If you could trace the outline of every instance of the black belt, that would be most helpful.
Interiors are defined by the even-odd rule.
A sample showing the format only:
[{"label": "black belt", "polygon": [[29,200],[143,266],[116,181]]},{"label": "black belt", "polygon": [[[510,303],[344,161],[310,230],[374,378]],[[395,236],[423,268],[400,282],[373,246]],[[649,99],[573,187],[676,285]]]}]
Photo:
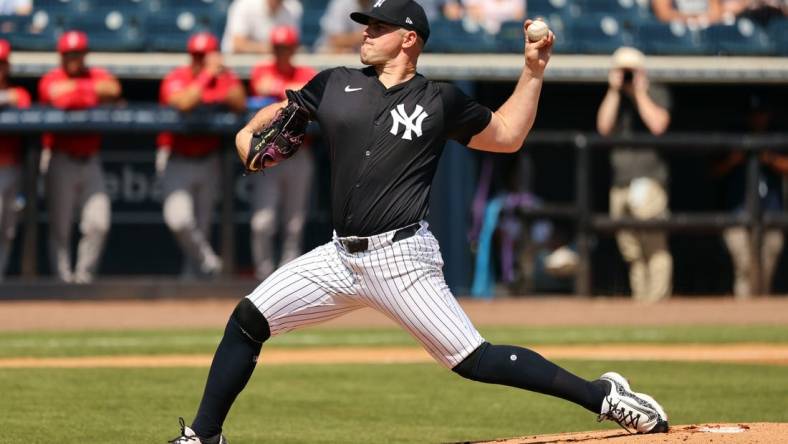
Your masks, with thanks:
[{"label": "black belt", "polygon": [[[339,240],[347,252],[353,254],[366,251],[369,246],[369,239],[365,237],[359,237],[357,238],[340,238]],[[395,232],[392,238],[392,242],[395,242],[406,239],[413,236],[420,229],[420,223],[416,223],[400,229]]]}]

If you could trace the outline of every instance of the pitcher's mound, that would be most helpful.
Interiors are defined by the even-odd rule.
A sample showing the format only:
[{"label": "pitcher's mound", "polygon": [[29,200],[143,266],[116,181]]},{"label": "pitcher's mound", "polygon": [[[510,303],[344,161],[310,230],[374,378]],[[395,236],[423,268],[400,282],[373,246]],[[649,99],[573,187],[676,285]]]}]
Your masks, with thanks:
[{"label": "pitcher's mound", "polygon": [[689,444],[711,443],[718,444],[734,443],[739,444],[768,444],[788,441],[788,423],[742,423],[740,424],[711,424],[672,426],[667,433],[640,435],[632,435],[623,430],[617,430],[567,433],[563,434],[530,436],[492,441],[481,441],[476,444],[537,444],[560,443],[578,443],[582,444],[605,443],[666,444],[676,443]]}]

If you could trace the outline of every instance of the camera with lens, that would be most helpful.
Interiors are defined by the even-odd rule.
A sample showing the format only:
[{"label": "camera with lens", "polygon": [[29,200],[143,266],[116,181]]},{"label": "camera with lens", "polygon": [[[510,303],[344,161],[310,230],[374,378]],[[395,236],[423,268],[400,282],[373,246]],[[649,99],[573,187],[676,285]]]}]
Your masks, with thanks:
[{"label": "camera with lens", "polygon": [[624,70],[623,71],[623,83],[626,84],[631,84],[633,81],[634,75],[634,71],[630,69],[626,69]]}]

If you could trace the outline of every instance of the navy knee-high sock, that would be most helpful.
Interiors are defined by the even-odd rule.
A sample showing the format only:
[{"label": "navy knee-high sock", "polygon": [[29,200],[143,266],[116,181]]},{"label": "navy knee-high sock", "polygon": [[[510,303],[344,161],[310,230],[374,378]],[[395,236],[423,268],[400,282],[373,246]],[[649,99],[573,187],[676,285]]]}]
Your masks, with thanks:
[{"label": "navy knee-high sock", "polygon": [[482,382],[511,386],[558,397],[578,404],[595,413],[600,413],[602,402],[609,389],[609,384],[602,381],[587,381],[565,370],[533,351],[522,347],[484,343],[452,370],[466,378]]},{"label": "navy knee-high sock", "polygon": [[212,362],[201,403],[196,416],[192,424],[192,428],[198,436],[205,438],[212,437],[221,433],[223,423],[230,409],[238,394],[243,390],[251,376],[263,344],[246,336],[232,317],[227,325],[222,339],[217,349]]}]

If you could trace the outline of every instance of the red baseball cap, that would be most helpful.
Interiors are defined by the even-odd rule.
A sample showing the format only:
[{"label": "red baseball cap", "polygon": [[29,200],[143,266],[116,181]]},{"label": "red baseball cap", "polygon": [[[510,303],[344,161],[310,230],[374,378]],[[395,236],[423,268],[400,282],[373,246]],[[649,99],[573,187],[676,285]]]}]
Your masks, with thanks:
[{"label": "red baseball cap", "polygon": [[298,32],[295,28],[288,26],[277,26],[271,31],[270,38],[271,45],[282,46],[297,46],[299,43],[299,37]]},{"label": "red baseball cap", "polygon": [[207,53],[217,51],[219,47],[218,41],[216,37],[210,33],[206,32],[202,32],[192,35],[190,38],[187,45],[187,49],[189,53]]},{"label": "red baseball cap", "polygon": [[11,52],[11,47],[8,41],[3,39],[0,39],[0,61],[7,61]]},{"label": "red baseball cap", "polygon": [[73,31],[68,31],[61,35],[58,41],[57,46],[58,52],[62,53],[73,52],[84,52],[88,51],[88,37],[84,32],[72,30]]}]

